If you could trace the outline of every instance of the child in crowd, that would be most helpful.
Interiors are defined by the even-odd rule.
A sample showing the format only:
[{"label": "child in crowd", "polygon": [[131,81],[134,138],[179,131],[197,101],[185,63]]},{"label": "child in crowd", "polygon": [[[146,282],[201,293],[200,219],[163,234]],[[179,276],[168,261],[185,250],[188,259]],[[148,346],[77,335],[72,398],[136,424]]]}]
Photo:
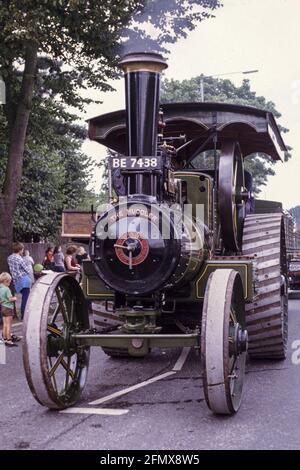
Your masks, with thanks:
[{"label": "child in crowd", "polygon": [[23,258],[28,267],[29,271],[29,274],[31,282],[31,286],[33,285],[35,280],[34,278],[34,274],[33,270],[34,262],[33,258],[30,255],[30,254],[29,250],[24,250],[24,254]]},{"label": "child in crowd", "polygon": [[8,272],[4,272],[0,274],[0,301],[2,309],[3,323],[3,328],[2,335],[6,346],[10,347],[18,345],[14,344],[21,339],[16,336],[11,334],[12,321],[14,313],[14,303],[17,299],[14,295],[13,297],[9,288],[12,278]]},{"label": "child in crowd", "polygon": [[56,246],[54,249],[54,271],[59,272],[63,272],[65,271],[64,256],[61,246]]},{"label": "child in crowd", "polygon": [[85,260],[89,259],[85,249],[83,246],[79,246],[81,247],[78,247],[75,258],[76,258],[77,262],[81,267],[82,265],[84,260]]}]

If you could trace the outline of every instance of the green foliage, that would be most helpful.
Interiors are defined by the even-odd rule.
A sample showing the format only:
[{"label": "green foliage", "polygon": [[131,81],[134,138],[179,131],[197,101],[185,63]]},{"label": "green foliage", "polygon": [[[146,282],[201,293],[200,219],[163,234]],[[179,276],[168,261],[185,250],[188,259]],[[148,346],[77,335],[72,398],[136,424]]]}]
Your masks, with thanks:
[{"label": "green foliage", "polygon": [[[256,92],[251,90],[249,80],[244,80],[241,86],[237,87],[230,80],[218,79],[211,77],[204,77],[203,75],[187,80],[180,81],[171,79],[163,81],[162,88],[162,101],[166,103],[169,102],[201,102],[201,82],[203,79],[204,87],[205,101],[210,102],[221,102],[251,106],[272,112],[277,119],[282,116],[277,110],[273,101],[267,101],[265,97],[256,95]],[[261,187],[266,185],[268,176],[274,175],[274,163],[268,156],[256,154],[248,157],[245,164],[246,169],[252,173],[254,184],[254,191],[257,195],[261,191]],[[279,126],[282,133],[287,133],[289,129]],[[206,163],[211,164],[208,153],[206,151]],[[292,155],[288,151],[285,156],[286,160]]]},{"label": "green foliage", "polygon": [[[95,195],[87,190],[91,162],[80,150],[81,143],[86,131],[76,124],[76,116],[66,111],[67,107],[82,110],[91,100],[82,96],[78,91],[92,87],[102,91],[112,90],[107,81],[120,75],[118,65],[120,54],[132,50],[155,48],[164,50],[164,45],[175,42],[179,37],[183,37],[201,21],[211,16],[211,12],[222,5],[219,0],[59,0],[1,0],[0,5],[0,74],[6,85],[6,104],[0,111],[0,199],[4,193],[3,182],[8,168],[18,174],[13,191],[18,194],[17,207],[15,215],[15,235],[21,238],[53,236],[59,227],[61,210],[65,207],[87,206],[98,201]],[[31,112],[25,147],[12,157],[9,151],[11,134],[21,103]],[[28,58],[27,51],[35,49],[31,45],[36,45],[38,52],[38,66],[35,75],[26,76],[28,91],[34,86],[33,103],[22,90],[23,71],[26,60],[35,63],[34,53]],[[146,33],[145,21],[149,22],[157,33],[157,47],[151,35]],[[6,202],[10,201],[10,213],[14,213],[15,205],[13,195],[5,193]],[[27,129],[27,115],[23,113],[21,129]],[[24,154],[24,172],[19,189]],[[99,200],[104,198],[105,183]]]},{"label": "green foliage", "polygon": [[[148,0],[141,1],[132,18],[132,22],[122,31],[122,46],[120,50],[122,54],[132,51],[149,51],[168,52],[166,45],[174,43],[181,37],[187,37],[188,32],[194,30],[198,23],[214,16],[212,12],[223,6],[220,0]],[[149,25],[151,25],[151,34],[148,33],[149,29]]]},{"label": "green foliage", "polygon": [[[39,144],[29,134],[24,155],[24,162],[23,173],[14,220],[14,229],[15,237],[27,241],[33,239],[37,241],[41,238],[52,238],[59,232],[61,224],[61,213],[64,208],[89,208],[89,203],[93,196],[86,188],[90,179],[91,169],[91,160],[80,151],[81,141],[72,141],[68,133],[59,138],[59,148],[55,148],[57,136],[48,124],[49,140]],[[3,158],[0,170],[0,179],[3,179]]]},{"label": "green foliage", "polygon": [[[27,140],[24,155],[23,173],[14,220],[14,232],[16,238],[29,241],[34,239],[54,237],[59,231],[61,223],[61,213],[64,208],[88,207],[89,201],[94,196],[86,189],[89,182],[92,162],[81,150],[81,144],[86,135],[86,130],[75,124],[76,116],[66,111],[62,103],[56,100],[56,94],[49,84],[50,69],[52,65],[51,61],[42,59],[39,60],[39,72],[27,135]],[[3,184],[9,141],[8,126],[3,114],[0,113],[0,130],[1,134],[0,149],[0,184]],[[13,96],[17,96],[20,85],[20,75],[16,72],[16,78],[11,89]]]},{"label": "green foliage", "polygon": [[[78,95],[78,89],[93,87],[103,91],[111,90],[108,80],[119,76],[118,62],[120,54],[133,50],[164,49],[164,45],[175,42],[179,37],[185,37],[188,31],[194,29],[199,22],[212,16],[211,12],[221,6],[220,0],[100,0],[63,0],[59,1],[47,0],[3,0],[0,5],[0,72],[9,89],[12,72],[12,65],[16,60],[21,66],[28,42],[37,42],[40,55],[45,55],[52,60],[50,72],[46,86],[54,90],[66,104],[83,108],[84,104],[91,101]],[[145,21],[157,32],[156,38],[146,32]],[[56,67],[55,61],[63,61],[64,68]]]},{"label": "green foliage", "polygon": [[31,41],[38,43],[39,52],[57,60],[63,60],[66,69],[58,72],[53,67],[53,76],[49,79],[56,82],[57,91],[68,104],[73,103],[79,104],[81,100],[77,95],[78,87],[87,86],[95,86],[102,90],[108,89],[106,80],[115,77],[117,61],[115,50],[119,43],[121,31],[130,21],[132,15],[136,12],[139,2],[128,0],[122,0],[115,2],[108,0],[95,1],[69,0],[56,1],[50,0],[3,0],[0,6],[0,36],[1,50],[0,61],[3,71],[3,77],[6,78],[7,69],[13,60],[21,60],[24,55],[27,43]]}]

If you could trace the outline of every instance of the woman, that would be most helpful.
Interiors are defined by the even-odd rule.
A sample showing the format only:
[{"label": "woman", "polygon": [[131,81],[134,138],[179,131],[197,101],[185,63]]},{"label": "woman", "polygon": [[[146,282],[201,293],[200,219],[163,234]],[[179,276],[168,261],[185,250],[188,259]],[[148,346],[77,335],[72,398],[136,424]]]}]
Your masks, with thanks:
[{"label": "woman", "polygon": [[80,271],[80,265],[76,263],[75,259],[74,261],[74,256],[77,250],[77,247],[73,245],[69,245],[71,246],[67,247],[66,254],[64,261],[66,270],[69,271],[76,271],[76,272]]},{"label": "woman", "polygon": [[63,272],[65,271],[64,256],[61,246],[55,246],[53,254],[54,256],[54,271],[57,272]]},{"label": "woman", "polygon": [[30,271],[27,264],[24,260],[23,256],[24,249],[24,245],[18,241],[13,244],[13,254],[10,255],[7,260],[9,268],[13,281],[16,292],[22,294],[21,309],[21,319],[23,319],[24,314],[26,305],[29,295],[31,286]]},{"label": "woman", "polygon": [[54,250],[53,247],[49,246],[46,250],[45,255],[43,262],[43,265],[46,270],[54,270],[54,258],[53,254]]}]

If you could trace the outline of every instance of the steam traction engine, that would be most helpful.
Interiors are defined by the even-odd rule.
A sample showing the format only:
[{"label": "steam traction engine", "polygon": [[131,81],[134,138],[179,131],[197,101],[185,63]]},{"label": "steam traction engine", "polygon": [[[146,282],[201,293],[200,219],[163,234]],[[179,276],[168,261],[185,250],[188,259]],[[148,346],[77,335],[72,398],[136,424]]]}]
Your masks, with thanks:
[{"label": "steam traction engine", "polygon": [[[158,54],[129,54],[120,63],[125,73],[126,97],[126,111],[117,111],[89,120],[89,137],[116,152],[110,159],[110,182],[111,204],[99,215],[90,238],[90,261],[84,262],[81,287],[74,277],[66,273],[53,273],[41,278],[34,286],[27,305],[24,334],[24,362],[27,379],[33,395],[43,406],[60,409],[73,405],[79,398],[86,381],[90,346],[101,346],[109,356],[145,356],[155,347],[190,347],[200,352],[205,396],[209,408],[216,414],[232,414],[238,410],[241,400],[247,351],[254,358],[285,359],[287,344],[287,282],[284,219],[282,212],[269,205],[267,214],[259,201],[254,201],[251,192],[251,175],[244,171],[244,158],[255,152],[263,152],[278,161],[286,148],[272,114],[249,107],[212,103],[182,103],[159,105],[160,74],[167,64]],[[109,325],[99,330],[90,327],[87,301],[96,302],[100,300],[105,307],[102,320],[112,319]]]}]

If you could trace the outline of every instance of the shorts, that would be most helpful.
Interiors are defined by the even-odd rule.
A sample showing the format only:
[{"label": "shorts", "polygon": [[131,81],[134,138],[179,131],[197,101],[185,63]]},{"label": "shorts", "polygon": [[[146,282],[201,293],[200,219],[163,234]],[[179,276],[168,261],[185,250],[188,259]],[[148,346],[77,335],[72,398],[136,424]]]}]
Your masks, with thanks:
[{"label": "shorts", "polygon": [[12,309],[5,307],[2,306],[1,309],[1,313],[3,317],[15,316],[14,315],[14,309]]}]

